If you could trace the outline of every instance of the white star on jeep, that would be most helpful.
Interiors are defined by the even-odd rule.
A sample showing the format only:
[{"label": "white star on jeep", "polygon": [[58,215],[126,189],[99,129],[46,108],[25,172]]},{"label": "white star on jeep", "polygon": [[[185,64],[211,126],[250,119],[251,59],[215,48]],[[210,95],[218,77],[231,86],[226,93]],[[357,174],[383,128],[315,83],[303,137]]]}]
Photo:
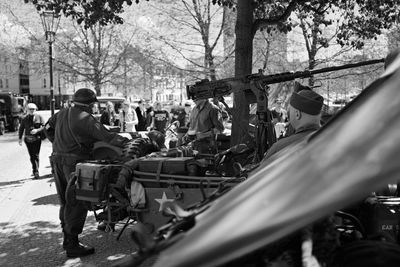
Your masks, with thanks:
[{"label": "white star on jeep", "polygon": [[160,213],[162,210],[162,204],[166,202],[171,202],[175,200],[173,199],[168,199],[165,192],[163,190],[163,194],[161,199],[158,198],[158,200],[156,197],[155,201],[156,201],[160,204],[159,211]]}]

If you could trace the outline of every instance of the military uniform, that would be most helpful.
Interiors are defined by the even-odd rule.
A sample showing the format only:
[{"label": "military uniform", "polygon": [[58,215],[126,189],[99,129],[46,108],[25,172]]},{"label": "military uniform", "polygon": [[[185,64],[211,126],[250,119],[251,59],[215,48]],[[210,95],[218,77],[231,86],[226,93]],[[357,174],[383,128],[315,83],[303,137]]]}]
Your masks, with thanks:
[{"label": "military uniform", "polygon": [[314,125],[310,125],[303,127],[299,128],[295,133],[285,138],[283,138],[279,140],[271,146],[271,147],[267,152],[265,156],[265,159],[267,159],[276,153],[288,146],[292,144],[295,144],[300,142],[310,134],[314,132],[320,128],[320,125],[316,125],[312,124]]},{"label": "military uniform", "polygon": [[216,146],[214,142],[214,135],[216,131],[223,132],[224,130],[224,126],[220,115],[220,111],[218,107],[206,100],[202,103],[196,105],[193,109],[190,115],[189,128],[187,134],[187,140],[191,141],[195,140],[195,149],[202,153],[216,153]]},{"label": "military uniform", "polygon": [[53,129],[54,133],[53,147],[53,151],[51,159],[55,178],[57,192],[60,200],[60,207],[59,216],[64,235],[64,241],[63,245],[67,252],[67,256],[74,257],[82,256],[90,254],[94,252],[93,247],[90,251],[79,244],[78,235],[82,232],[87,214],[87,209],[83,202],[77,201],[69,204],[66,200],[66,193],[67,185],[71,177],[71,173],[75,171],[76,164],[80,161],[91,159],[91,154],[93,146],[96,141],[104,141],[113,145],[121,147],[128,140],[116,133],[110,132],[98,121],[89,113],[90,109],[89,104],[85,102],[82,106],[76,105],[68,109],[63,109],[50,118],[46,126],[46,130]]},{"label": "military uniform", "polygon": [[221,132],[225,129],[221,120],[220,113],[218,107],[206,100],[202,105],[196,106],[192,111],[190,115],[190,119],[189,124],[190,122],[188,133],[189,135],[193,135],[199,133],[205,133],[215,129]]}]

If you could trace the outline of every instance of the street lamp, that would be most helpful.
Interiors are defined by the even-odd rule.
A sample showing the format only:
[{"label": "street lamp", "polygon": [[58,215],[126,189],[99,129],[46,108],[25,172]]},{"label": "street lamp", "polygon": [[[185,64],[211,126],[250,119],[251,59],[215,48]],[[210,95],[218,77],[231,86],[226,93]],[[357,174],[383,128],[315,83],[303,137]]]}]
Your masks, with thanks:
[{"label": "street lamp", "polygon": [[60,15],[55,13],[54,11],[50,11],[46,10],[41,12],[40,15],[45,33],[46,41],[48,42],[49,46],[49,61],[50,83],[50,91],[51,107],[50,105],[51,111],[51,115],[54,115],[55,104],[54,93],[53,82],[52,49],[52,43],[53,43],[55,39],[55,35],[59,24],[60,19]]}]

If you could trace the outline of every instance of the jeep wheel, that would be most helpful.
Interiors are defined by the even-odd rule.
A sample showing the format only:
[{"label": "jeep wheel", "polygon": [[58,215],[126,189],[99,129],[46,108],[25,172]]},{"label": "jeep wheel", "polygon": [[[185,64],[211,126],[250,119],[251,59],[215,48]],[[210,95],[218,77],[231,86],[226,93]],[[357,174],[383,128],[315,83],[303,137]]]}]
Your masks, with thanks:
[{"label": "jeep wheel", "polygon": [[131,140],[127,143],[126,143],[122,151],[123,153],[123,157],[126,158],[133,159],[145,156],[150,153],[157,151],[158,151],[157,147],[148,139],[142,138],[139,138]]}]

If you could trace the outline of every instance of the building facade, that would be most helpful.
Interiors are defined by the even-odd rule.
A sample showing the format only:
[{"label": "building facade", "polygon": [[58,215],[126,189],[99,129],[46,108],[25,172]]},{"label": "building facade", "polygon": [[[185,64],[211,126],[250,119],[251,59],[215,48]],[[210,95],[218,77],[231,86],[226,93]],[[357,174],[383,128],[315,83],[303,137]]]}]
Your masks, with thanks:
[{"label": "building facade", "polygon": [[151,100],[165,103],[168,102],[174,102],[181,103],[187,98],[186,93],[185,79],[183,71],[165,64],[160,63],[154,66],[153,76],[152,80],[152,84],[150,84],[151,92]]}]

